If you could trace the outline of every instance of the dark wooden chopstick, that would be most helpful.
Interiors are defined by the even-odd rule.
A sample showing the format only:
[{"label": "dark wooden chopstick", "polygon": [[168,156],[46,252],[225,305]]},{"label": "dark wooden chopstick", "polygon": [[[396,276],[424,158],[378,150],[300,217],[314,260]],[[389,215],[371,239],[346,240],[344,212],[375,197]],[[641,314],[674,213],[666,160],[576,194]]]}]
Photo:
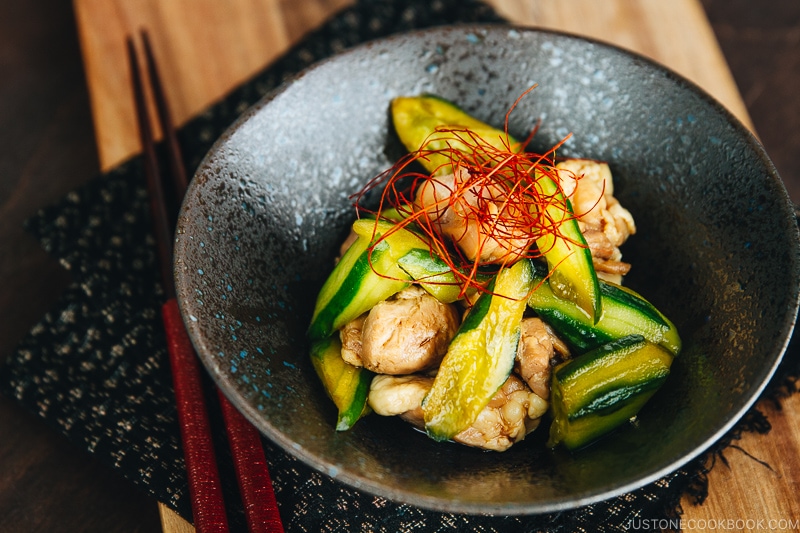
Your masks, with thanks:
[{"label": "dark wooden chopstick", "polygon": [[148,35],[142,30],[141,34],[145,57],[145,61],[159,121],[162,131],[163,141],[166,145],[170,170],[169,175],[172,179],[175,190],[175,196],[178,203],[183,198],[188,187],[188,180],[175,128],[172,121],[171,112],[164,91]]},{"label": "dark wooden chopstick", "polygon": [[[199,532],[228,531],[228,526],[217,465],[214,454],[210,423],[202,390],[201,369],[180,315],[172,272],[172,242],[174,229],[169,221],[171,215],[163,188],[164,177],[159,169],[152,128],[146,106],[145,94],[135,46],[132,39],[128,37],[127,42],[140,134],[142,141],[145,171],[163,286],[167,299],[162,308],[162,315],[167,336],[183,445],[195,526]],[[220,391],[219,398],[249,530],[253,532],[282,533],[283,529],[259,433],[230,403]],[[180,203],[188,184],[179,145],[147,33],[141,33],[149,78],[169,161],[169,177],[174,184],[176,201]],[[172,211],[177,212],[177,204]]]},{"label": "dark wooden chopstick", "polygon": [[127,44],[140,134],[142,141],[144,170],[150,202],[150,208],[163,289],[167,300],[162,309],[162,313],[168,344],[182,443],[188,476],[194,523],[199,533],[228,531],[228,524],[218,470],[213,449],[213,441],[202,389],[202,380],[199,367],[187,341],[188,337],[181,326],[172,274],[172,229],[163,190],[153,136],[153,130],[147,110],[144,88],[138,64],[136,49],[132,39],[128,37]]}]

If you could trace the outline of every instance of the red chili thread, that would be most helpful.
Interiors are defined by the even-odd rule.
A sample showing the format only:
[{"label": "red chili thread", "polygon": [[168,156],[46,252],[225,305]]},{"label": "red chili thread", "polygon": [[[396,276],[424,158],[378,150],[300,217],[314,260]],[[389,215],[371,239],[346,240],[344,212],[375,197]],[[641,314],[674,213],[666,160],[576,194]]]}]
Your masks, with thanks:
[{"label": "red chili thread", "polygon": [[[548,250],[539,250],[534,244],[539,238],[548,234],[567,239],[560,231],[561,223],[579,217],[570,210],[560,182],[559,173],[570,172],[555,167],[556,151],[571,137],[571,133],[545,152],[540,154],[518,149],[528,145],[538,129],[539,123],[532,129],[524,143],[512,142],[508,129],[509,117],[521,98],[533,90],[534,86],[524,92],[506,113],[501,147],[494,146],[475,132],[466,127],[437,127],[428,139],[443,133],[449,134],[444,148],[431,149],[423,148],[404,156],[391,167],[373,178],[353,197],[358,217],[365,213],[374,215],[376,220],[387,219],[384,213],[392,207],[403,217],[385,234],[378,235],[376,222],[370,253],[380,241],[409,226],[424,238],[432,254],[443,260],[454,274],[462,297],[470,287],[486,293],[486,288],[477,276],[482,271],[497,269],[521,258],[540,258]],[[475,258],[468,258],[457,244],[465,236],[450,238],[442,233],[438,215],[448,209],[456,210],[465,220],[464,233],[469,230],[470,223],[476,224],[482,235]],[[416,193],[428,180],[440,178],[451,170],[456,175],[467,179],[456,179],[446,198],[436,197],[434,204],[421,206],[416,203]],[[486,243],[490,239],[512,246],[501,260],[483,261],[480,257]],[[430,174],[408,169],[415,161],[428,160],[437,155],[444,155],[447,162]],[[383,186],[377,209],[370,210],[362,204],[366,193]],[[545,193],[541,179],[550,179],[556,186],[554,193]],[[523,247],[515,250],[510,240],[529,243]],[[583,243],[567,240],[574,245],[584,247]],[[401,188],[401,182],[411,183]],[[427,138],[422,147],[429,145]],[[582,176],[571,176],[577,180]]]}]

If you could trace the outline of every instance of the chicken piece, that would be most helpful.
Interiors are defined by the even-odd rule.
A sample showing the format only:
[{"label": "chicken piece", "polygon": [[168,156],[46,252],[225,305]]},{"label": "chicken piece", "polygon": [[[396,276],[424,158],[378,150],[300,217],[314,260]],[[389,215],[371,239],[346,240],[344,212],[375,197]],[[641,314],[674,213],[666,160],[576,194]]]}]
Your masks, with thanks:
[{"label": "chicken piece", "polygon": [[524,318],[521,322],[521,334],[515,364],[515,372],[521,377],[534,393],[543,399],[548,400],[550,395],[550,384],[551,372],[556,353],[556,345],[561,353],[567,349],[563,342],[556,338],[548,326],[540,318]]},{"label": "chicken piece", "polygon": [[[480,188],[476,187],[466,189],[462,185],[470,178],[466,169],[459,169],[453,174],[432,177],[424,182],[417,191],[413,208],[417,211],[425,211],[427,219],[437,224],[440,233],[452,239],[462,251],[467,259],[473,261],[477,258],[483,263],[512,263],[524,255],[533,242],[521,229],[508,227],[504,220],[513,220],[518,217],[513,210],[520,210],[516,204],[504,204],[505,192],[498,186],[487,185]],[[499,215],[502,208],[505,212]]]},{"label": "chicken piece", "polygon": [[[368,397],[368,403],[376,414],[384,416],[395,416],[419,410],[420,420],[422,420],[421,404],[431,387],[434,378],[420,374],[400,376],[394,376],[382,374],[375,376],[372,380]],[[413,425],[424,426],[424,420],[422,423]]]},{"label": "chicken piece", "polygon": [[424,371],[438,366],[447,351],[450,342],[459,327],[459,314],[453,305],[442,303],[418,286],[410,286],[389,299],[379,303],[370,310],[363,324],[361,339],[361,351],[360,358],[364,367],[377,373],[398,375]]},{"label": "chicken piece", "polygon": [[355,366],[362,367],[363,363],[361,356],[362,350],[362,336],[363,326],[368,313],[364,313],[341,328],[340,333],[340,338],[342,346],[341,355],[345,362]]},{"label": "chicken piece", "polygon": [[570,350],[567,344],[559,337],[551,326],[545,322],[543,323],[550,336],[553,346],[555,354],[554,361],[555,359],[556,364],[570,358],[571,356]]},{"label": "chicken piece", "polygon": [[619,248],[636,230],[635,222],[629,211],[624,208],[614,196],[613,180],[610,169],[606,163],[585,159],[568,159],[558,163],[560,184],[566,196],[570,199],[581,230],[591,251],[594,265],[599,277],[605,280],[620,283],[623,275],[627,274],[630,265],[621,261],[622,255]]},{"label": "chicken piece", "polygon": [[607,163],[586,159],[568,159],[557,163],[557,169],[566,171],[559,173],[560,183],[565,194],[570,200],[580,223],[601,227],[613,246],[621,246],[636,230],[632,215],[622,206],[614,196],[613,176]]},{"label": "chicken piece", "polygon": [[[540,419],[547,411],[548,403],[530,390],[518,377],[511,375],[489,403],[480,413],[471,426],[457,434],[452,440],[463,444],[489,450],[504,451],[521,440],[538,426]],[[407,376],[396,376],[380,375],[373,379],[368,399],[370,405],[375,413],[385,416],[393,416],[397,415],[418,428],[424,428],[424,417],[421,407],[422,401],[432,385],[435,378],[421,375]]]},{"label": "chicken piece", "polygon": [[474,423],[454,437],[455,441],[467,445],[497,451],[505,451],[517,442],[523,440],[526,435],[537,427],[542,416],[547,412],[548,402],[530,390],[524,382],[512,374],[489,403],[479,414]]}]

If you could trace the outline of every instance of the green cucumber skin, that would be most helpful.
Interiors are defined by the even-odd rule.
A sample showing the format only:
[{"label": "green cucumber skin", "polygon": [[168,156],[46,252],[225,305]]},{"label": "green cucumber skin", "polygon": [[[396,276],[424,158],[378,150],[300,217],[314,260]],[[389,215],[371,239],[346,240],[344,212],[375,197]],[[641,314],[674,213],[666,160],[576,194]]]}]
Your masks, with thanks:
[{"label": "green cucumber skin", "polygon": [[422,237],[407,228],[397,226],[390,221],[370,219],[357,219],[351,227],[357,238],[344,254],[324,283],[318,295],[313,316],[307,335],[312,342],[323,339],[355,318],[368,311],[376,304],[409,286],[412,280],[397,264],[397,260],[412,249],[424,246],[425,242]]},{"label": "green cucumber skin", "polygon": [[[432,253],[430,249],[415,248],[411,250],[398,260],[398,266],[412,279],[429,293],[444,303],[452,303],[463,298],[461,286],[459,280],[445,261]],[[483,286],[491,280],[494,274],[489,274],[484,271],[478,271],[475,275],[476,284]]]},{"label": "green cucumber skin", "polygon": [[[666,349],[648,341],[641,335],[631,335],[613,341],[564,363],[558,367],[553,374],[551,387],[553,391],[551,402],[554,419],[550,435],[550,446],[561,443],[571,451],[587,445],[623,424],[640,409],[663,384],[668,377],[673,357]],[[601,379],[599,387],[593,387],[593,380]],[[632,369],[636,372],[645,368],[639,375],[627,373]],[[615,377],[607,381],[609,373]],[[651,354],[652,358],[641,360]]]},{"label": "green cucumber skin", "polygon": [[[632,290],[606,282],[600,281],[600,291],[603,302],[603,310],[599,320],[595,323],[579,308],[573,303],[555,296],[549,286],[544,269],[541,265],[536,265],[536,289],[529,300],[529,306],[558,333],[560,337],[579,353],[584,353],[626,335],[640,334],[655,344],[659,344],[676,356],[681,350],[681,340],[674,325],[650,303]],[[616,331],[608,324],[623,322],[630,324],[621,331]]]},{"label": "green cucumber skin", "polygon": [[[367,400],[374,373],[363,368],[353,367],[341,359],[341,346],[336,336],[332,336],[313,343],[310,352],[312,364],[327,394],[337,408],[337,418],[336,431],[347,431],[363,416],[369,412]],[[334,397],[340,382],[333,383],[326,379],[331,370],[336,371],[337,367],[340,369],[345,367],[356,374],[357,378],[344,393]]]},{"label": "green cucumber skin", "polygon": [[[491,399],[512,372],[520,336],[520,324],[525,308],[525,296],[532,288],[532,269],[528,260],[524,259],[501,271],[469,311],[453,339],[431,390],[423,401],[427,434],[436,441],[448,440],[468,426]],[[454,423],[449,414],[438,412],[431,404],[442,405],[445,393],[459,396],[463,390],[472,389],[470,382],[463,377],[465,368],[468,376],[471,372],[484,384],[490,384],[479,396],[484,403],[478,409],[476,404],[465,409],[459,406],[460,415],[465,415],[475,407],[475,411],[470,413],[472,420],[464,425]],[[509,314],[501,316],[501,302],[507,300],[521,304],[504,308]],[[485,343],[485,350],[474,350],[474,345],[469,344],[471,340]],[[451,398],[445,402],[451,405],[464,406],[457,398]],[[463,360],[464,353],[477,354],[475,359]],[[455,375],[442,369],[459,369]],[[438,382],[444,375],[445,387]],[[476,373],[482,364],[487,367]],[[494,294],[493,290],[498,290],[501,294]],[[455,365],[447,366],[455,360]],[[468,394],[465,398],[475,398]]]},{"label": "green cucumber skin", "polygon": [[479,328],[490,308],[492,299],[492,295],[488,293],[483,293],[478,299],[464,319],[459,329],[459,333],[468,331]]},{"label": "green cucumber skin", "polygon": [[359,374],[359,378],[356,386],[352,393],[353,400],[349,405],[349,407],[339,411],[337,419],[336,431],[345,431],[350,429],[369,409],[367,402],[369,392],[374,373],[368,370],[361,368]]},{"label": "green cucumber skin", "polygon": [[591,327],[581,320],[577,320],[566,314],[562,310],[555,308],[534,308],[539,316],[558,333],[559,337],[572,347],[581,353],[585,352],[602,345],[614,339],[612,336],[595,327]]},{"label": "green cucumber skin", "polygon": [[[590,445],[628,423],[631,417],[636,416],[639,411],[650,398],[655,390],[632,397],[616,410],[606,415],[588,415],[569,421],[572,431],[568,435],[563,435],[560,441],[570,452],[575,452]],[[552,430],[550,440],[548,444],[552,447],[559,442],[553,442]]]},{"label": "green cucumber skin", "polygon": [[409,277],[417,282],[425,290],[444,303],[451,303],[459,299],[461,290],[456,278],[449,267],[444,261],[433,255],[429,249],[414,248],[398,260],[398,265]]},{"label": "green cucumber skin", "polygon": [[631,353],[644,346],[646,341],[642,335],[631,335],[618,339],[614,340],[580,356],[569,360],[556,370],[554,374],[555,378],[558,382],[565,382],[569,380],[574,379],[587,368],[591,367],[611,355],[621,353]]},{"label": "green cucumber skin", "polygon": [[655,392],[666,380],[668,376],[668,372],[664,372],[657,375],[651,376],[647,381],[635,383],[605,392],[594,397],[584,406],[569,414],[569,419],[574,420],[589,415],[607,416],[629,403],[638,396]]},{"label": "green cucumber skin", "polygon": [[425,278],[436,277],[447,275],[449,281],[455,282],[455,278],[452,274],[450,268],[444,261],[437,257],[432,255],[431,251],[427,249],[416,248],[411,250],[398,260],[399,265],[413,278],[417,281],[425,281]]},{"label": "green cucumber skin", "polygon": [[335,293],[328,302],[317,314],[308,330],[308,337],[312,342],[320,340],[329,336],[341,326],[341,314],[352,302],[372,272],[370,261],[375,262],[379,259],[380,255],[387,251],[389,247],[384,241],[380,241],[372,248],[371,257],[369,249],[362,252]]},{"label": "green cucumber skin", "polygon": [[[595,271],[590,250],[581,231],[570,200],[563,197],[567,212],[556,215],[567,217],[558,225],[559,237],[547,234],[537,239],[537,247],[542,251],[552,276],[560,277],[570,290],[579,293],[575,302],[580,308],[591,316],[593,323],[598,321],[602,311],[602,298],[600,294],[600,282]],[[559,187],[551,178],[544,176],[539,181],[539,186],[544,188],[547,195],[561,196]]]},{"label": "green cucumber skin", "polygon": [[[426,146],[430,148],[445,148],[445,143],[440,139],[431,139],[430,137],[438,127],[467,128],[474,130],[481,130],[498,138],[494,139],[484,135],[483,139],[491,144],[496,144],[498,148],[505,145],[518,146],[519,144],[514,138],[502,131],[472,116],[453,102],[433,94],[425,94],[414,97],[399,97],[392,100],[391,111],[393,126],[403,144],[409,152],[414,152]],[[421,159],[420,164],[430,173],[447,171],[448,165],[447,157],[441,154],[431,153],[428,157]],[[428,141],[427,145],[422,144]]]},{"label": "green cucumber skin", "polygon": [[644,315],[650,320],[667,328],[672,326],[658,310],[640,296],[629,289],[609,283],[605,282],[601,284],[601,295],[608,298],[612,298],[616,301],[629,308],[634,309],[639,313]]}]

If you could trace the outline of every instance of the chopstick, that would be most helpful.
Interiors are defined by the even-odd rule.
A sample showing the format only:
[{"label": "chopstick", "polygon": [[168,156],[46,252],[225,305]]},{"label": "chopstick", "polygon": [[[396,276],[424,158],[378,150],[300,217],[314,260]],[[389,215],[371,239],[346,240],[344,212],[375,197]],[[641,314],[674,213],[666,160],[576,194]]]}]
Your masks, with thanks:
[{"label": "chopstick", "polygon": [[[128,51],[137,117],[143,149],[144,166],[161,277],[166,300],[162,307],[162,317],[167,338],[182,442],[187,471],[195,528],[200,533],[229,531],[219,472],[214,453],[211,426],[203,393],[201,368],[180,315],[172,271],[172,245],[174,228],[170,222],[171,213],[177,213],[178,206],[168,207],[162,181],[166,181],[159,168],[152,127],[146,105],[144,84],[140,73],[138,55],[132,38],[128,37],[126,41]],[[253,533],[282,533],[283,529],[259,433],[230,403],[218,389],[219,400],[249,531]],[[186,191],[188,183],[177,137],[147,33],[142,30],[141,35],[150,85],[167,150],[169,169],[168,176],[174,184],[176,202],[180,202]]]}]

